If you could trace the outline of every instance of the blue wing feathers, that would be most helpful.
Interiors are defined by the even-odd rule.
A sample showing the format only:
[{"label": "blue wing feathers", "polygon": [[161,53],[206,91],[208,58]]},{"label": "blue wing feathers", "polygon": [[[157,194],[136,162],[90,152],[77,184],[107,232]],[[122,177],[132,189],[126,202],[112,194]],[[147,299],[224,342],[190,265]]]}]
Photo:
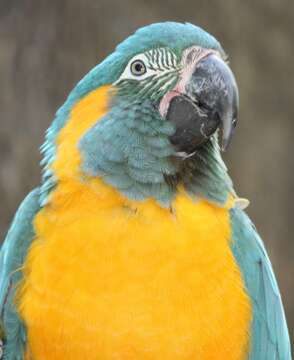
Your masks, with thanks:
[{"label": "blue wing feathers", "polygon": [[246,214],[242,211],[238,209],[231,209],[231,219],[233,234],[232,249],[235,257],[241,269],[244,279],[247,291],[252,301],[253,311],[253,318],[251,330],[251,348],[249,360],[291,360],[291,356],[289,336],[283,306],[279,290],[270,261],[267,254],[262,241],[255,228]]},{"label": "blue wing feathers", "polygon": [[39,209],[39,189],[35,189],[26,197],[20,206],[15,216],[2,247],[0,253],[0,313],[1,321],[4,332],[4,354],[3,358],[6,360],[19,360],[23,359],[23,355],[25,340],[25,329],[14,307],[14,298],[16,285],[21,279],[22,273],[18,270],[21,268],[28,249],[34,237],[34,232],[32,224],[35,215]]}]

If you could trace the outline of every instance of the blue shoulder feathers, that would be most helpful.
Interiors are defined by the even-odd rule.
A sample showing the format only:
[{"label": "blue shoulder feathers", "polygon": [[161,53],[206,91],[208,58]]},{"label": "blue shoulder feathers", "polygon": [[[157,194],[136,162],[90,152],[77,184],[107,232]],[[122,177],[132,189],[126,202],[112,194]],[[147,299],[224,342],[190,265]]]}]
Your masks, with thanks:
[{"label": "blue shoulder feathers", "polygon": [[271,264],[261,239],[258,234],[254,226],[246,214],[242,211],[234,208],[231,212],[231,221],[233,233],[232,249],[243,275],[247,291],[252,301],[253,313],[253,319],[251,329],[251,346],[249,360],[290,360],[291,356],[289,336],[279,289],[273,272]]},{"label": "blue shoulder feathers", "polygon": [[39,189],[35,189],[23,201],[16,214],[0,252],[0,319],[3,332],[2,339],[4,342],[4,360],[22,360],[25,343],[25,329],[16,311],[15,307],[14,298],[16,285],[22,279],[22,274],[21,270],[28,249],[34,237],[34,230],[32,225],[33,219],[39,208]]}]

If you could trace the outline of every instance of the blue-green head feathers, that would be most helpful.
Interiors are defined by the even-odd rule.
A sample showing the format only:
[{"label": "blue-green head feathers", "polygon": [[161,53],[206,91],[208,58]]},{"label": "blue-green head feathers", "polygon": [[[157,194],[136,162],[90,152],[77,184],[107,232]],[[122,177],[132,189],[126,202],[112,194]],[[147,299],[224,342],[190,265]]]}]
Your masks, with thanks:
[{"label": "blue-green head feathers", "polygon": [[[47,132],[45,142],[41,149],[43,154],[43,170],[42,202],[46,202],[49,193],[58,182],[50,168],[56,153],[55,139],[69,118],[70,112],[74,105],[92,91],[106,84],[113,84],[118,90],[109,103],[109,112],[102,118],[82,137],[77,145],[82,155],[82,171],[88,175],[102,177],[106,183],[116,188],[129,198],[141,200],[151,197],[155,198],[165,206],[170,205],[179,183],[183,184],[191,194],[203,196],[218,202],[224,202],[231,187],[231,181],[227,175],[225,166],[220,158],[216,134],[206,145],[198,149],[189,159],[184,160],[174,157],[176,151],[170,141],[170,137],[175,131],[174,125],[166,120],[158,110],[159,103],[165,94],[174,88],[180,77],[181,62],[184,50],[194,46],[219,52],[222,56],[224,53],[218,41],[212,36],[197,26],[187,23],[164,22],[143,27],[118,45],[114,52],[89,72],[75,87],[64,104],[57,112],[55,120]],[[140,82],[131,73],[128,67],[132,65],[136,72],[136,64],[129,63],[134,57],[139,56],[139,63],[142,55],[147,62],[151,76],[143,76]],[[163,71],[159,77],[158,71]]]},{"label": "blue-green head feathers", "polygon": [[195,45],[205,48],[214,49],[223,53],[220,43],[211,35],[199,27],[189,23],[184,24],[173,22],[165,22],[163,23],[157,23],[146,26],[139,29],[132,35],[119,44],[113,53],[111,54],[103,61],[95,67],[78,83],[76,87],[70,95],[69,99],[71,98],[76,100],[82,97],[91,91],[105,84],[112,84],[118,79],[130,59],[136,55],[152,49],[161,48],[169,48],[180,57],[184,49],[189,47]]}]

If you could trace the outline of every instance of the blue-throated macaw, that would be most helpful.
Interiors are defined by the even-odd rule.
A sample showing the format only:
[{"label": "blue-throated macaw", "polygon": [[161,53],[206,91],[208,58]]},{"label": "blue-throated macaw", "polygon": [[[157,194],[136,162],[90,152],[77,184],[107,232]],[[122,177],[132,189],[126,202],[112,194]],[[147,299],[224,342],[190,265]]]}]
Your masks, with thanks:
[{"label": "blue-throated macaw", "polygon": [[114,52],[87,74],[72,91],[48,131],[42,150],[43,177],[41,185],[28,195],[17,212],[1,250],[0,268],[1,351],[3,359],[63,360],[84,358],[88,360],[157,360],[220,359],[287,360],[291,358],[288,332],[279,290],[264,246],[253,225],[243,210],[246,201],[238,198],[221,157],[219,145],[226,150],[236,124],[238,105],[238,92],[235,78],[226,61],[226,56],[219,42],[205,31],[191,24],[166,22],[145,26],[121,43]]}]

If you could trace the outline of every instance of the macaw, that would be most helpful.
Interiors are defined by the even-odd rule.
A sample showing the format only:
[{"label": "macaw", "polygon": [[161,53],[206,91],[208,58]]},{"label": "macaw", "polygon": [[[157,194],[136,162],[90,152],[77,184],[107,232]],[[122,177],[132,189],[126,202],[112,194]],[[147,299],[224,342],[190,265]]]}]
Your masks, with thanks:
[{"label": "macaw", "polygon": [[41,184],[26,197],[16,214],[1,250],[0,267],[1,353],[4,360],[63,360],[84,358],[88,360],[151,360],[218,359],[291,360],[289,336],[279,289],[265,248],[254,226],[244,211],[247,202],[236,195],[221,154],[228,146],[236,124],[238,112],[238,91],[235,78],[228,64],[226,55],[220,43],[203,29],[188,23],[163,22],[143,27],[121,43],[112,54],[94,68],[78,83],[56,115],[41,149],[43,173]]}]

